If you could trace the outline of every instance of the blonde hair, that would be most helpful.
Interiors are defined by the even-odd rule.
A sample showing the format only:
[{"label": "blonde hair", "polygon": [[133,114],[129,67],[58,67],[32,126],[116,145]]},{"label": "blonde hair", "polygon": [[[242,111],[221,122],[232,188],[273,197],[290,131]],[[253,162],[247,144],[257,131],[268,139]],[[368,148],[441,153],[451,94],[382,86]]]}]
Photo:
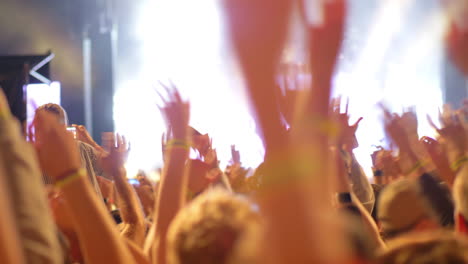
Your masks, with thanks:
[{"label": "blonde hair", "polygon": [[63,109],[60,105],[53,103],[48,103],[43,105],[42,105],[36,109],[36,113],[40,111],[46,111],[53,114],[57,116],[58,120],[61,124],[68,125],[68,117],[66,112],[64,108]]},{"label": "blonde hair", "polygon": [[[258,214],[252,209],[252,205],[245,199],[239,196],[231,194],[219,188],[208,191],[201,195],[191,202],[186,208],[182,209],[172,222],[168,234],[168,263],[173,264],[200,263],[209,264],[214,263],[218,264],[231,263],[233,259],[246,261],[246,255],[256,255],[252,252],[246,253],[245,248],[241,245],[246,239],[252,241],[252,234],[256,234],[260,227],[260,219]],[[249,251],[253,249],[250,246]]]},{"label": "blonde hair", "polygon": [[405,235],[400,238],[395,239],[389,242],[388,247],[384,252],[381,252],[377,258],[375,263],[380,264],[447,264],[468,263],[468,241],[466,238],[447,231],[441,231],[443,232],[420,233],[409,235]]}]

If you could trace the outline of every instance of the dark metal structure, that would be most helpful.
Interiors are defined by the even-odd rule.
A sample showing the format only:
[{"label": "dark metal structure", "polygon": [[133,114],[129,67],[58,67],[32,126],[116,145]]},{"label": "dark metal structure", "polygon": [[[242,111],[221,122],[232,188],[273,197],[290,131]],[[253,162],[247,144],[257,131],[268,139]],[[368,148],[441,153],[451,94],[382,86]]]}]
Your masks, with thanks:
[{"label": "dark metal structure", "polygon": [[42,55],[12,56],[0,56],[0,85],[7,97],[13,115],[22,122],[26,120],[26,96],[24,86],[28,84],[37,83],[50,83],[50,66],[49,62],[54,58],[54,54],[49,52],[48,54]]}]

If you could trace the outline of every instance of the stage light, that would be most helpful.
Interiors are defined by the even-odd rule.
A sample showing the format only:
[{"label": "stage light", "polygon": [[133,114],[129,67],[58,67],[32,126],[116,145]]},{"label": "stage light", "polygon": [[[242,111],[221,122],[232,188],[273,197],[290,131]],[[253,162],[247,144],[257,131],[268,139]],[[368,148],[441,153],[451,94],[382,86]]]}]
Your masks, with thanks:
[{"label": "stage light", "polygon": [[[133,171],[140,169],[150,170],[162,164],[160,140],[165,126],[156,105],[159,100],[154,90],[159,89],[158,80],[169,85],[169,79],[177,86],[181,93],[191,104],[191,124],[201,132],[210,134],[223,167],[230,158],[230,145],[234,143],[241,152],[242,160],[246,166],[256,167],[263,159],[264,150],[253,120],[249,112],[249,106],[244,93],[242,78],[236,65],[231,64],[232,56],[227,45],[220,12],[215,0],[194,1],[180,0],[154,0],[142,3],[141,12],[135,25],[135,37],[138,41],[139,56],[142,66],[138,73],[116,84],[114,117],[116,129],[129,137],[132,144],[132,150],[127,167]],[[437,109],[442,106],[441,78],[442,37],[444,26],[443,15],[440,8],[433,8],[426,12],[422,21],[410,31],[406,24],[414,11],[415,1],[399,0],[378,1],[378,6],[366,23],[357,23],[362,16],[362,9],[356,7],[366,5],[358,0],[351,1],[353,16],[349,17],[348,34],[363,43],[345,42],[344,50],[354,46],[359,47],[352,55],[342,54],[347,68],[341,60],[335,79],[334,94],[350,98],[350,111],[352,122],[360,116],[364,117],[357,134],[361,146],[354,152],[369,176],[372,176],[370,156],[376,145],[385,145],[381,113],[378,103],[383,101],[392,111],[401,112],[404,108],[415,106],[420,123],[420,135],[434,135],[433,131],[426,122],[426,113],[437,119]],[[364,26],[357,34],[352,30],[356,25]],[[422,11],[428,6],[418,5]]]},{"label": "stage light", "polygon": [[[388,146],[383,129],[382,111],[378,105],[381,102],[394,112],[400,113],[407,108],[414,107],[419,121],[419,136],[435,136],[435,130],[429,126],[426,115],[431,116],[433,120],[437,121],[438,109],[442,107],[443,97],[441,86],[443,46],[442,41],[445,27],[444,12],[436,2],[432,1],[420,5],[414,1],[398,0],[380,1],[371,24],[368,33],[362,49],[354,61],[348,61],[349,69],[340,68],[335,84],[335,93],[350,98],[350,111],[352,119],[364,117],[357,132],[360,147],[355,150],[355,155],[369,177],[372,176],[370,155],[378,145]],[[417,11],[422,19],[417,22],[414,17]],[[354,23],[350,20],[351,28]],[[347,43],[352,46],[356,43]],[[358,4],[358,0],[353,3]],[[360,31],[366,32],[366,29]]]},{"label": "stage light", "polygon": [[229,63],[230,54],[226,46],[220,16],[220,11],[215,0],[194,1],[174,0],[157,0],[145,2],[141,9],[141,14],[136,24],[135,38],[139,40],[140,54],[142,64],[141,71],[131,79],[116,84],[117,90],[114,99],[114,117],[116,130],[128,136],[133,146],[127,165],[133,171],[140,169],[150,170],[162,164],[161,149],[161,135],[165,129],[165,125],[156,105],[160,101],[155,90],[165,93],[158,81],[169,84],[169,80],[176,85],[184,98],[190,100],[191,110],[191,125],[203,133],[210,133],[223,168],[231,157],[231,144],[235,144],[241,153],[241,158],[245,166],[257,167],[263,158],[263,146],[255,130],[255,124],[249,112],[249,108],[245,97],[239,72],[234,65]]}]

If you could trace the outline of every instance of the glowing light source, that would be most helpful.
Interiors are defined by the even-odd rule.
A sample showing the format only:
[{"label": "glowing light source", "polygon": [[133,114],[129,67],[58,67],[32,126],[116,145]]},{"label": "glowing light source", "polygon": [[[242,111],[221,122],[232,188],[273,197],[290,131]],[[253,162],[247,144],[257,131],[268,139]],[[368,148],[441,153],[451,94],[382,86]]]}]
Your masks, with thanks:
[{"label": "glowing light source", "polygon": [[[191,124],[201,132],[210,134],[223,166],[230,158],[230,145],[234,143],[240,151],[244,165],[256,167],[262,160],[264,150],[256,131],[255,124],[248,111],[249,107],[244,92],[238,68],[229,63],[231,56],[226,44],[219,9],[215,0],[194,1],[180,0],[152,0],[142,5],[140,19],[136,25],[142,63],[141,72],[126,82],[116,85],[114,120],[118,131],[128,136],[132,144],[132,151],[127,166],[133,170],[140,169],[149,170],[162,163],[160,137],[166,127],[156,106],[158,99],[154,91],[158,80],[165,82],[170,79],[175,83],[181,92],[191,103]],[[370,22],[368,32],[358,38],[366,38],[355,59],[348,61],[349,69],[339,68],[335,80],[335,93],[351,99],[350,111],[352,119],[365,117],[357,133],[360,145],[355,154],[370,177],[371,162],[370,157],[374,145],[385,144],[380,110],[376,103],[382,101],[393,111],[399,112],[404,108],[415,105],[420,124],[420,135],[432,135],[433,131],[424,120],[427,113],[436,118],[438,108],[442,105],[442,96],[439,64],[442,54],[441,40],[444,27],[443,15],[440,11],[427,13],[417,28],[405,36],[401,50],[394,50],[395,39],[402,35],[405,18],[412,14],[414,1],[400,0],[378,1],[378,7]],[[352,19],[347,27],[354,27]],[[349,3],[357,4],[358,0]],[[351,29],[348,34],[354,34]]]},{"label": "glowing light source", "polygon": [[162,164],[161,149],[161,135],[165,129],[165,125],[155,104],[160,101],[154,90],[158,89],[157,80],[167,84],[169,79],[176,85],[183,96],[191,102],[191,125],[203,133],[208,133],[213,139],[213,144],[223,167],[231,157],[230,145],[235,144],[240,151],[244,165],[256,167],[263,160],[263,148],[260,138],[256,135],[254,122],[249,113],[238,71],[229,61],[230,54],[225,46],[219,9],[215,1],[154,0],[142,5],[140,20],[137,24],[137,37],[140,41],[142,64],[142,71],[130,81],[118,85],[114,100],[114,117],[116,129],[127,136],[133,144],[127,166],[131,168],[138,168],[149,170]]}]

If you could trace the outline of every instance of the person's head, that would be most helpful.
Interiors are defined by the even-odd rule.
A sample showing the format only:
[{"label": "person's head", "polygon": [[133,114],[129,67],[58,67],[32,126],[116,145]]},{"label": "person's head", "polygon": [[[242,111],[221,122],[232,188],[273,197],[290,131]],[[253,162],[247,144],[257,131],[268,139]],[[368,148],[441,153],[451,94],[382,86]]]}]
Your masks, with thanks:
[{"label": "person's head", "polygon": [[468,241],[463,237],[458,236],[452,233],[430,232],[432,233],[421,233],[404,236],[387,244],[387,249],[379,254],[379,255],[374,263],[379,264],[461,264],[468,263]]},{"label": "person's head", "polygon": [[468,169],[465,165],[459,173],[458,173],[454,183],[453,190],[453,194],[455,205],[455,223],[457,232],[462,233],[468,235]]},{"label": "person's head", "polygon": [[221,189],[214,189],[203,194],[198,197],[190,204],[178,213],[171,225],[168,234],[168,262],[171,264],[178,264],[195,263],[214,264],[233,263],[232,260],[249,259],[251,255],[256,255],[249,250],[255,250],[255,244],[251,245],[252,240],[251,237],[255,237],[260,228],[260,222],[259,215],[252,209],[252,205],[246,200],[238,196],[229,193]]},{"label": "person's head", "polygon": [[416,180],[408,179],[403,179],[394,182],[385,187],[380,195],[378,203],[378,219],[383,232],[384,238],[388,239],[396,237],[402,234],[411,232],[433,230],[440,227],[433,211],[428,202],[422,195],[420,191],[420,186]]},{"label": "person's head", "polygon": [[52,114],[57,117],[58,122],[63,125],[66,126],[68,125],[68,117],[66,112],[60,105],[52,103],[50,103],[42,105],[36,109],[36,113],[40,112],[41,111],[45,111]]}]

